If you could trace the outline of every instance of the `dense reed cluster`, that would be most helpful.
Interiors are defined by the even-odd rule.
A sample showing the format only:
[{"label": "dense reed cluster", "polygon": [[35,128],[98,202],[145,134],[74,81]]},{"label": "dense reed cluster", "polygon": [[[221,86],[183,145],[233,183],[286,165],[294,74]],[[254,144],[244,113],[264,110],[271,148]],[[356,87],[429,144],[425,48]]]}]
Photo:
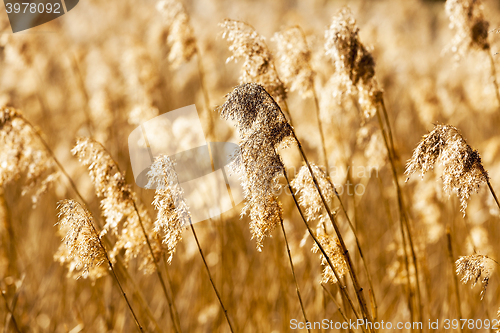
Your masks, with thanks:
[{"label": "dense reed cluster", "polygon": [[[497,80],[500,4],[492,0],[402,1],[352,1],[346,6],[334,1],[211,1],[155,0],[143,2],[121,1],[119,7],[105,0],[80,1],[71,12],[25,33],[11,33],[7,15],[0,22],[0,332],[158,332],[288,332],[301,322],[309,332],[321,331],[317,324],[326,317],[332,324],[362,320],[375,323],[424,323],[407,331],[431,333],[428,323],[446,319],[484,324],[500,312],[498,267],[500,202],[496,193],[500,188],[500,91]],[[195,104],[198,117],[158,117],[175,109],[180,116],[184,106]],[[373,325],[345,332],[382,333],[390,330]],[[199,222],[200,206],[212,217]],[[422,177],[408,182],[415,172]]]}]

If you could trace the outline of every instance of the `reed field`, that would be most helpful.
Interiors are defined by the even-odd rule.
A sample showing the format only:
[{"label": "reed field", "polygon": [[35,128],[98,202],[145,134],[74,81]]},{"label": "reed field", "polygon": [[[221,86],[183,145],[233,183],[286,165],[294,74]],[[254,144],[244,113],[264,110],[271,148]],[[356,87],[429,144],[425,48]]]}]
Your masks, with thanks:
[{"label": "reed field", "polygon": [[[0,5],[0,324],[2,332],[500,332],[500,2],[492,0],[267,1],[189,0],[100,1],[86,0],[56,20],[13,34],[7,14]],[[193,204],[188,204],[175,157],[158,153],[144,177],[146,186],[139,186],[132,170],[129,134],[151,119],[194,104],[207,142],[236,143],[229,168],[241,187],[244,200],[222,214],[197,223]],[[174,121],[170,130],[189,140],[194,124]],[[214,199],[213,191],[199,182],[200,206]]]}]

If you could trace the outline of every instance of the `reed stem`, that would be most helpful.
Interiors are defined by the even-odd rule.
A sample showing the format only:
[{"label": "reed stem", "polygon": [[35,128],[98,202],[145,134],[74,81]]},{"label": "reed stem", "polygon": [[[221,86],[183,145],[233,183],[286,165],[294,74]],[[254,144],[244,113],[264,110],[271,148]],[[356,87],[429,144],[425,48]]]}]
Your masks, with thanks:
[{"label": "reed stem", "polygon": [[[307,318],[300,291],[296,277],[295,271],[288,242],[284,226],[283,220],[284,219],[280,218],[280,223],[284,238],[286,246],[287,252],[294,281],[298,298],[303,316],[306,323],[309,322]],[[310,332],[311,332],[309,328],[307,328],[309,333]]]},{"label": "reed stem", "polygon": [[[456,303],[456,308],[459,319],[459,321],[461,321],[463,317],[462,318],[461,305],[461,301],[459,291],[459,286],[457,277],[455,273],[455,265],[453,252],[451,235],[451,231],[449,226],[448,225],[446,231],[447,241],[448,253],[450,261],[451,269],[452,267],[451,273],[453,281],[455,291]],[[461,325],[460,330],[463,333],[463,330]]]},{"label": "reed stem", "polygon": [[[363,290],[360,286],[356,275],[352,261],[339,229],[325,199],[312,170],[308,160],[302,148],[301,144],[294,131],[292,129],[292,134],[297,144],[303,160],[304,160],[308,168],[316,188],[323,204],[331,221],[334,226],[343,253],[345,257],[349,273],[351,277],[357,298],[360,305],[364,320],[367,321],[372,322],[371,316],[367,308],[366,301],[362,292]],[[284,116],[283,112],[279,106],[266,91],[266,93],[283,115]],[[291,190],[292,194],[294,192]]]},{"label": "reed stem", "polygon": [[334,266],[326,252],[323,247],[314,234],[309,225],[305,217],[299,204],[295,194],[292,188],[285,168],[283,168],[283,174],[285,178],[286,182],[295,204],[307,229],[309,233],[327,261],[334,274],[341,292],[347,300],[356,318],[359,319],[359,315],[347,291],[347,286],[341,282],[340,276],[338,274]]},{"label": "reed stem", "polygon": [[[345,322],[349,322],[344,313],[342,312],[341,307],[335,299],[333,295],[331,293],[325,286],[322,282],[321,285],[323,289],[334,303],[337,306],[338,310]],[[349,326],[349,332],[353,332],[351,328]]]},{"label": "reed stem", "polygon": [[204,264],[207,273],[211,284],[219,302],[222,309],[231,332],[234,333],[234,330],[229,317],[226,309],[223,303],[219,293],[215,285],[212,277],[207,263],[200,244],[197,236],[192,222],[190,217],[189,221],[190,227],[196,242],[199,252]]},{"label": "reed stem", "polygon": [[151,256],[154,263],[156,272],[158,277],[160,281],[161,286],[167,300],[169,307],[169,311],[173,326],[176,333],[180,333],[181,331],[179,323],[176,322],[173,310],[173,304],[172,306],[173,301],[169,294],[168,294],[166,286],[153,251],[150,241],[143,224],[142,219],[138,210],[135,200],[131,198],[136,214],[137,214],[139,223],[147,244]]},{"label": "reed stem", "polygon": [[130,311],[134,319],[136,325],[139,331],[143,332],[143,328],[139,321],[127,296],[116,274],[114,267],[102,242],[98,232],[97,231],[93,223],[91,222],[89,223],[99,242],[99,244],[102,249],[111,272],[113,277],[115,280],[119,288],[122,295],[125,300]]},{"label": "reed stem", "polygon": [[5,303],[5,307],[6,307],[8,313],[10,314],[12,325],[14,329],[17,333],[21,333],[21,331],[18,326],[13,312],[10,307],[4,290],[1,290],[1,293]]},{"label": "reed stem", "polygon": [[[377,109],[377,117],[384,141],[389,159],[394,183],[396,188],[400,221],[401,234],[403,242],[403,246],[405,251],[405,265],[407,265],[407,281],[409,290],[411,290],[411,283],[409,277],[409,257],[406,251],[406,245],[404,229],[406,229],[408,236],[408,240],[415,270],[415,276],[419,309],[419,318],[420,322],[423,322],[423,306],[421,301],[421,297],[418,265],[416,255],[413,244],[410,227],[405,213],[402,192],[400,187],[394,160],[395,160],[394,151],[391,149],[387,138],[388,136],[384,128],[379,110]],[[382,109],[385,109],[382,97],[381,102]]]}]

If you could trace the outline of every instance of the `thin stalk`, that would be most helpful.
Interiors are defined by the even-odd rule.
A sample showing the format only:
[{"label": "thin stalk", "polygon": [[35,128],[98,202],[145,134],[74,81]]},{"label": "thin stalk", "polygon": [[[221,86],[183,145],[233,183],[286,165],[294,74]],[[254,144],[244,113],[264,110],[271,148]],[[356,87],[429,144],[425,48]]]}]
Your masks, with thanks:
[{"label": "thin stalk", "polygon": [[137,327],[140,332],[143,332],[143,328],[139,322],[139,321],[126,294],[123,289],[121,284],[116,274],[115,270],[106,250],[93,223],[90,223],[90,225],[97,238],[102,249],[109,267],[116,282],[119,288],[121,293],[125,300],[130,311],[131,312]]},{"label": "thin stalk", "polygon": [[[390,147],[388,142],[387,135],[382,122],[382,118],[378,109],[376,113],[386,148],[389,159],[394,182],[396,187],[397,194],[401,233],[405,252],[405,265],[408,264],[408,259],[409,257],[406,251],[406,245],[404,229],[406,229],[408,236],[408,240],[415,270],[417,294],[419,309],[419,318],[420,322],[423,322],[423,315],[422,311],[423,307],[421,300],[420,284],[419,279],[418,266],[409,224],[404,209],[404,204],[402,194],[397,175],[394,159],[393,151]],[[407,266],[407,278],[408,286],[411,291],[411,284],[409,278],[409,266]],[[381,105],[384,105],[382,100]]]},{"label": "thin stalk", "polygon": [[333,183],[328,178],[328,181],[334,190],[334,192],[340,204],[346,218],[348,222],[350,228],[355,238],[356,243],[361,259],[363,263],[364,269],[367,276],[370,288],[369,291],[369,295],[371,300],[372,306],[373,319],[376,323],[378,315],[378,308],[374,292],[371,276],[368,269],[366,261],[363,254],[357,233],[349,217],[341,199]]},{"label": "thin stalk", "polygon": [[330,171],[329,165],[328,156],[326,149],[326,145],[325,140],[322,123],[320,117],[320,109],[318,100],[313,81],[313,86],[312,88],[314,104],[315,104],[316,115],[318,123],[318,127],[320,136],[323,155],[324,161],[328,176]]},{"label": "thin stalk", "polygon": [[[149,304],[144,300],[144,296],[134,280],[129,273],[127,269],[119,256],[115,256],[116,260],[115,266],[117,275],[123,276],[128,285],[130,283],[132,287],[132,296],[139,301],[141,308],[146,314],[150,321],[155,327],[157,332],[163,332],[156,320],[153,314],[151,309],[149,308]],[[106,241],[105,237],[102,239]]]},{"label": "thin stalk", "polygon": [[496,68],[495,64],[494,59],[491,52],[491,48],[490,48],[486,51],[490,60],[491,68],[491,75],[493,78],[493,82],[498,103],[500,108],[500,94],[499,87],[496,76]]},{"label": "thin stalk", "polygon": [[234,330],[230,320],[226,309],[223,303],[219,293],[215,285],[213,280],[207,263],[200,244],[193,225],[191,218],[189,218],[189,222],[191,230],[195,239],[199,252],[204,264],[207,273],[212,286],[214,291],[215,292],[221,307],[223,311],[231,332],[234,333]]},{"label": "thin stalk", "polygon": [[201,54],[198,47],[196,46],[195,51],[197,58],[197,63],[200,81],[200,84],[204,99],[205,108],[208,119],[208,131],[207,135],[210,140],[214,140],[214,125],[213,116],[210,110],[210,101],[208,92],[205,81],[206,76],[202,60]]},{"label": "thin stalk", "polygon": [[93,123],[91,117],[89,110],[89,97],[85,87],[82,74],[76,57],[73,53],[71,56],[68,56],[72,65],[74,71],[77,78],[77,82],[78,86],[82,93],[85,99],[85,105],[83,108],[90,136],[93,137],[94,129]]},{"label": "thin stalk", "polygon": [[[173,301],[167,291],[166,286],[156,259],[148,236],[134,198],[129,199],[132,203],[135,211],[137,215],[140,227],[146,240],[147,245],[151,256],[154,263],[156,272],[158,277],[169,306],[169,311],[172,322],[176,333],[181,333],[180,324],[175,319],[173,308]],[[101,145],[102,147],[113,161],[119,173],[121,173],[118,163],[112,158],[111,154],[107,151],[105,147]]]},{"label": "thin stalk", "polygon": [[496,203],[500,210],[500,204],[495,192],[492,187],[489,181],[490,180],[487,180],[487,184],[492,195]]},{"label": "thin stalk", "polygon": [[[345,257],[349,273],[351,277],[357,298],[360,305],[364,320],[367,321],[372,322],[372,319],[367,307],[365,299],[357,277],[354,268],[352,261],[350,257],[349,252],[345,244],[339,229],[322,193],[317,181],[316,177],[315,177],[308,160],[302,148],[301,144],[296,135],[292,129],[292,134],[297,143],[300,153],[308,168],[316,188],[329,217],[334,227],[342,249],[342,251]],[[270,95],[266,92],[269,96],[275,105],[280,111],[284,115],[282,110]]]},{"label": "thin stalk", "polygon": [[[286,246],[287,252],[294,281],[298,298],[303,316],[306,323],[309,322],[307,318],[305,310],[302,299],[297,281],[293,263],[289,246],[282,218],[280,218],[280,223],[284,238]],[[308,332],[311,332],[309,328],[308,327]]]},{"label": "thin stalk", "polygon": [[[349,322],[349,321],[346,317],[342,311],[340,306],[331,293],[325,286],[322,282],[321,285],[324,290],[328,295],[330,298],[334,303],[337,306],[338,310],[345,322]],[[351,328],[349,326],[349,332],[353,332]]]},{"label": "thin stalk", "polygon": [[147,244],[151,256],[154,263],[156,272],[158,277],[169,306],[169,311],[170,315],[174,328],[175,332],[180,333],[181,331],[180,327],[178,327],[178,323],[176,322],[175,317],[173,312],[172,299],[168,293],[168,292],[156,259],[148,236],[144,227],[141,217],[134,199],[131,199],[136,213],[137,214],[139,223]]},{"label": "thin stalk", "polygon": [[[320,117],[320,108],[316,91],[314,80],[314,75],[312,78],[312,84],[311,91],[312,89],[313,98],[315,106],[316,115],[318,123],[318,127],[320,135],[321,142],[323,155],[328,176],[330,170],[329,168],[328,155],[327,155],[325,139],[323,131],[322,123]],[[301,34],[307,50],[310,54],[310,51],[306,41],[306,36],[302,28],[297,24],[297,28]],[[307,65],[311,73],[315,73],[312,68],[310,61],[307,61]]]},{"label": "thin stalk", "polygon": [[[165,267],[165,272],[167,279],[167,284],[169,293],[173,296],[171,297],[174,298],[174,293],[172,287],[171,288],[172,283],[169,272],[168,271],[168,267],[166,259],[165,253],[162,253],[162,257],[163,263]],[[177,317],[175,318],[180,328],[180,319],[179,321],[177,306],[176,308],[175,302],[172,303],[174,315]]]},{"label": "thin stalk", "polygon": [[[454,271],[455,269],[453,250],[452,246],[451,231],[449,226],[447,226],[446,233],[447,239],[448,253],[452,270],[452,275],[455,292],[456,300],[456,308],[460,322],[462,320],[461,303],[461,301],[459,291],[459,286],[457,277]],[[463,330],[461,325],[459,330],[463,333]]]},{"label": "thin stalk", "polygon": [[17,324],[14,314],[9,305],[4,290],[2,290],[1,293],[3,298],[5,302],[5,306],[7,310],[8,313],[10,314],[11,318],[12,325],[17,333],[21,333],[21,332]]},{"label": "thin stalk", "polygon": [[359,315],[347,291],[347,286],[341,282],[341,279],[336,270],[329,257],[323,247],[314,234],[309,225],[301,209],[295,194],[292,188],[285,168],[283,168],[282,171],[295,204],[308,231],[311,236],[318,247],[327,261],[335,276],[337,280],[337,283],[342,293],[347,300],[356,318],[359,319]]}]

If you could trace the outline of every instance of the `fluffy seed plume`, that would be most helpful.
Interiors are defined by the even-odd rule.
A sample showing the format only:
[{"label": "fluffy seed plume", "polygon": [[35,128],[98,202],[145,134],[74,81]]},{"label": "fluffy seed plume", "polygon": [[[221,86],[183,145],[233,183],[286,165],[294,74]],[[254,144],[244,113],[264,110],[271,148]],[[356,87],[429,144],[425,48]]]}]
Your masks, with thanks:
[{"label": "fluffy seed plume", "polygon": [[291,91],[299,90],[303,97],[311,97],[313,90],[314,73],[310,65],[311,53],[308,46],[302,31],[299,27],[293,27],[281,32],[276,33],[273,38],[277,44],[277,54],[280,61],[280,70],[283,80],[287,86],[289,86]]},{"label": "fluffy seed plume", "polygon": [[59,232],[63,237],[63,243],[54,257],[56,261],[69,266],[69,274],[77,278],[83,277],[85,278],[89,277],[94,280],[105,274],[105,266],[100,266],[106,259],[105,253],[94,227],[94,222],[91,213],[87,210],[79,203],[73,200],[64,200],[58,203],[58,224]]},{"label": "fluffy seed plume", "polygon": [[[344,255],[343,255],[339,241],[337,238],[331,235],[323,235],[318,235],[318,240],[321,245],[325,250],[333,265],[339,277],[343,277],[347,271],[347,266]],[[321,252],[320,257],[321,261],[321,265],[324,266],[322,277],[322,283],[326,283],[330,282],[334,284],[338,282],[336,277],[323,254]],[[320,252],[319,247],[315,243],[311,251],[314,253]]]},{"label": "fluffy seed plume", "polygon": [[[153,224],[144,206],[138,202],[137,196],[126,182],[124,175],[120,172],[116,163],[100,143],[88,138],[80,138],[71,152],[77,156],[82,164],[88,167],[89,173],[96,190],[97,195],[101,198],[101,208],[106,221],[102,234],[109,232],[117,236],[117,240],[112,251],[109,252],[111,260],[123,249],[125,250],[124,261],[127,265],[133,258],[140,256],[142,259],[140,268],[147,273],[152,273],[155,269],[153,259],[150,254],[144,234],[140,225],[140,221],[151,239],[156,239],[156,234],[153,229]],[[161,254],[161,248],[158,242],[151,242],[155,257],[159,258]]]},{"label": "fluffy seed plume", "polygon": [[459,258],[456,262],[456,271],[457,275],[462,275],[461,281],[465,284],[472,282],[471,287],[474,287],[479,280],[483,284],[483,288],[481,292],[481,299],[483,299],[486,290],[488,285],[491,274],[492,274],[494,261],[490,258],[484,255],[476,254],[472,254],[474,255],[464,256]]},{"label": "fluffy seed plume", "polygon": [[380,101],[381,97],[381,93],[375,78],[375,62],[371,54],[368,50],[361,42],[358,35],[359,29],[353,16],[349,8],[342,8],[337,15],[333,17],[332,24],[325,33],[325,44],[326,54],[331,56],[335,66],[337,73],[343,77],[346,85],[350,89],[353,87],[357,89],[359,102],[365,114],[365,118],[370,118],[375,114],[377,105]]},{"label": "fluffy seed plume", "polygon": [[196,54],[196,40],[191,26],[189,20],[189,16],[181,2],[177,0],[162,0],[157,3],[156,8],[162,15],[165,22],[169,29],[167,40],[167,43],[170,48],[168,59],[174,68],[179,67],[182,63],[187,62]]},{"label": "fluffy seed plume", "polygon": [[[319,218],[320,222],[324,223],[327,218],[325,207],[322,203],[321,198],[316,188],[308,168],[304,165],[299,171],[296,177],[292,180],[291,184],[296,193],[300,195],[298,202],[303,208],[308,221],[314,220]],[[335,194],[335,190],[332,184],[329,180],[325,171],[320,167],[312,163],[310,164],[317,182],[326,201],[331,202]]]},{"label": "fluffy seed plume", "polygon": [[489,180],[488,174],[482,165],[480,156],[478,152],[470,147],[455,126],[447,125],[436,125],[434,129],[429,133],[425,135],[413,152],[412,158],[407,162],[405,174],[409,176],[417,171],[421,171],[422,177],[428,171],[433,169],[435,164],[439,161],[444,168],[442,178],[444,191],[448,193],[452,191],[456,192],[461,202],[461,211],[465,214],[469,198],[472,192],[478,190],[479,186]]},{"label": "fluffy seed plume", "polygon": [[34,130],[25,120],[21,111],[10,107],[4,107],[0,109],[0,186],[1,186],[19,178],[26,173],[26,181],[24,185],[22,194],[32,193],[32,202],[35,204],[41,194],[45,192],[50,184],[56,179],[56,174],[53,169],[54,165],[53,161],[49,153],[40,140]]},{"label": "fluffy seed plume", "polygon": [[476,48],[484,50],[489,49],[490,46],[488,42],[488,31],[489,23],[483,18],[483,6],[481,0],[447,0],[445,8],[450,21],[450,28],[456,28],[456,33],[451,42],[451,51],[455,53],[459,56],[463,55],[468,48]]},{"label": "fluffy seed plume", "polygon": [[147,188],[156,188],[153,204],[158,212],[157,218],[154,224],[156,233],[162,231],[166,234],[163,241],[166,245],[169,256],[168,261],[171,262],[174,253],[179,242],[182,238],[182,233],[190,224],[191,217],[188,206],[185,201],[183,195],[183,191],[178,182],[177,175],[174,168],[175,164],[168,156],[161,155],[156,158],[147,174],[148,180]]},{"label": "fluffy seed plume", "polygon": [[279,102],[286,100],[286,90],[284,84],[279,78],[273,63],[273,57],[271,52],[265,42],[265,39],[255,31],[253,27],[243,22],[239,21],[227,19],[219,25],[223,28],[223,36],[230,44],[229,49],[233,55],[227,59],[227,62],[234,60],[236,61],[241,59],[244,61],[240,78],[240,84],[244,83],[255,82],[260,84]]},{"label": "fluffy seed plume", "polygon": [[276,103],[261,85],[254,83],[247,83],[239,86],[226,96],[227,100],[218,110],[223,119],[236,121],[241,140],[239,153],[233,163],[234,167],[240,174],[246,202],[242,215],[249,213],[251,221],[250,226],[253,238],[257,240],[257,248],[261,251],[263,239],[269,235],[282,218],[282,210],[281,205],[277,198],[277,194],[281,188],[278,179],[283,170],[283,164],[276,150],[291,143],[292,128],[287,121]]}]

